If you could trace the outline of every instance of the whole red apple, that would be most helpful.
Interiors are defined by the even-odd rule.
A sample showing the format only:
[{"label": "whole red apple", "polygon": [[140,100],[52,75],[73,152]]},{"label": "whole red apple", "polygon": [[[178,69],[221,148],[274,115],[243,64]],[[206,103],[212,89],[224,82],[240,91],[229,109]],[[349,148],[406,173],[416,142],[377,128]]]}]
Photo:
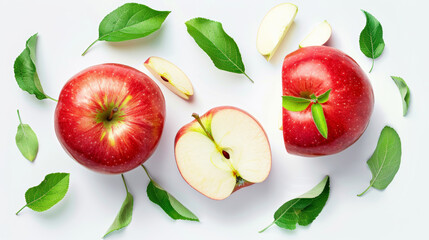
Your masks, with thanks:
[{"label": "whole red apple", "polygon": [[303,111],[294,112],[283,108],[283,132],[285,145],[288,153],[307,156],[327,155],[337,153],[352,145],[364,132],[368,124],[373,110],[374,102],[373,90],[369,80],[364,72],[353,59],[339,50],[330,47],[320,46],[302,48],[286,56],[284,60],[282,71],[283,96],[311,99],[331,90],[328,101],[321,103],[327,126],[327,138],[323,137],[316,126],[312,116],[311,106],[313,102]]},{"label": "whole red apple", "polygon": [[163,95],[158,86],[145,74],[133,68],[118,64],[103,64],[90,67],[82,71],[73,77],[66,83],[61,92],[55,113],[55,130],[60,143],[69,155],[81,164],[97,172],[114,174],[126,172],[138,166],[147,160],[154,151],[160,139],[163,129],[165,114],[165,103]]}]

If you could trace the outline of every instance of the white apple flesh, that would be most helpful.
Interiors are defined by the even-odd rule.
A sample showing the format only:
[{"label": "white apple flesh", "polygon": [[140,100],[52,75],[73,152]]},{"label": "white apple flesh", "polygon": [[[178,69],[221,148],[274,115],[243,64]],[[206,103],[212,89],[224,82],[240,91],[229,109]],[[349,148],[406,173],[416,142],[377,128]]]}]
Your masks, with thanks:
[{"label": "white apple flesh", "polygon": [[300,48],[311,46],[321,46],[325,44],[330,38],[332,33],[332,29],[329,23],[325,20],[314,28],[299,45]]},{"label": "white apple flesh", "polygon": [[269,11],[265,16],[260,24],[257,36],[257,48],[260,54],[261,54],[269,61],[277,49],[280,43],[288,31],[294,20],[298,11],[298,9],[296,5],[289,3],[283,3],[276,6]]},{"label": "white apple flesh", "polygon": [[186,125],[180,129],[176,136],[175,145],[175,155],[178,168],[182,176],[189,185],[207,197],[217,200],[221,200],[227,198],[233,192],[239,188],[264,181],[268,177],[271,167],[271,151],[268,139],[265,132],[257,120],[247,113],[237,108],[231,107],[217,107],[208,112],[200,118],[194,114],[193,116],[201,121],[196,120]]},{"label": "white apple flesh", "polygon": [[159,57],[151,57],[146,60],[144,64],[146,68],[150,71],[152,75],[170,90],[177,95],[181,97],[187,101],[193,94],[193,87],[189,79],[184,72],[175,65],[167,60]]}]

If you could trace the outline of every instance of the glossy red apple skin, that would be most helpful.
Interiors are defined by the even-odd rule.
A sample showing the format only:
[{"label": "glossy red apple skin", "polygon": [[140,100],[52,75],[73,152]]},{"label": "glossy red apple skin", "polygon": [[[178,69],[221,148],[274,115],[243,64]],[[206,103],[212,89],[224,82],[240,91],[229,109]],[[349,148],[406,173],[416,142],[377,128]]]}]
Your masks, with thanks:
[{"label": "glossy red apple skin", "polygon": [[[145,162],[155,150],[162,133],[165,116],[165,101],[162,93],[157,85],[145,74],[133,68],[118,64],[102,64],[87,68],[73,77],[66,83],[61,92],[55,113],[55,130],[60,143],[69,155],[82,165],[97,172],[115,174],[127,172]],[[119,111],[114,114],[114,118],[111,122],[100,116],[112,112],[108,109],[117,106]]]},{"label": "glossy red apple skin", "polygon": [[[200,117],[201,121],[202,120],[207,117],[211,117],[219,111],[227,109],[232,109],[240,111],[246,114],[254,120],[261,128],[261,129],[265,129],[262,126],[257,119],[245,111],[239,108],[231,106],[221,106],[213,108]],[[189,131],[189,127],[190,129],[194,124],[198,124],[196,120],[193,120],[193,121],[187,124],[180,129],[176,135],[175,139],[174,148],[176,149],[176,145],[181,136],[182,136]],[[242,185],[238,186],[236,185],[234,189],[231,194],[239,190],[252,185],[255,183],[245,181]],[[196,190],[199,191],[187,182],[182,173],[181,173],[179,167],[178,169],[179,171],[185,181],[192,187]],[[268,137],[265,131],[266,130],[264,130],[265,136],[268,142],[269,142]],[[175,151],[176,166],[178,166],[176,154],[176,150]],[[209,196],[202,194],[205,196],[214,200],[218,199],[214,199]],[[268,143],[269,147],[271,145]],[[270,148],[270,153],[271,151],[271,147]],[[269,174],[268,172],[267,177]]]},{"label": "glossy red apple skin", "polygon": [[367,127],[374,107],[374,98],[372,86],[365,73],[353,59],[339,50],[330,47],[320,46],[302,48],[286,56],[283,65],[282,72],[283,96],[303,97],[313,94],[318,96],[332,88],[328,102],[322,104],[328,128],[328,138],[326,139],[319,133],[312,118],[311,105],[305,110],[301,112],[292,112],[283,108],[283,132],[285,145],[288,153],[305,156],[317,156],[335,154],[345,149],[358,140]]}]

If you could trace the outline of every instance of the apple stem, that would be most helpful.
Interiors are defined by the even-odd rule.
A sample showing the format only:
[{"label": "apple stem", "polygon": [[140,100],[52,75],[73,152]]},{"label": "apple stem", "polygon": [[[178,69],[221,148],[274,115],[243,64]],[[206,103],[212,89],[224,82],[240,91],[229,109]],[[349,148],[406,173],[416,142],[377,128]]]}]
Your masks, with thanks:
[{"label": "apple stem", "polygon": [[254,82],[244,71],[243,73],[253,84]]},{"label": "apple stem", "polygon": [[363,193],[356,195],[360,197],[361,196],[367,192],[372,186],[372,183],[368,188],[363,191],[365,192],[361,192]]},{"label": "apple stem", "polygon": [[87,52],[95,43],[99,41],[99,39],[96,40],[83,52],[81,56],[84,56]]},{"label": "apple stem", "polygon": [[141,165],[142,167],[146,173],[149,179],[154,182],[150,175],[148,171],[142,163]]},{"label": "apple stem", "polygon": [[195,118],[202,128],[208,137],[216,144],[213,137],[212,136],[206,129],[201,120],[199,115],[195,113],[193,113],[192,116],[193,117]]},{"label": "apple stem", "polygon": [[129,193],[128,188],[123,174],[121,174],[122,179],[126,190],[128,194],[128,191]]},{"label": "apple stem", "polygon": [[261,233],[268,229],[270,227],[275,223],[273,221],[272,223],[263,229],[258,232]]},{"label": "apple stem", "polygon": [[16,212],[16,216],[17,215],[26,207],[28,206],[26,205],[24,206]]},{"label": "apple stem", "polygon": [[118,108],[116,107],[112,109],[108,118],[106,119],[109,121],[111,121],[113,119],[113,115],[118,111]]}]

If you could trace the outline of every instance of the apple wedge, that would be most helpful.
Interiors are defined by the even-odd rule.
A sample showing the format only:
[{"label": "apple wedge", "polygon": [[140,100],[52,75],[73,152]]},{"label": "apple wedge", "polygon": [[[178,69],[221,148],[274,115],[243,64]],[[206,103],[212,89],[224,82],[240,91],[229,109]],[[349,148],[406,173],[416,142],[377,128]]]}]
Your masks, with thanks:
[{"label": "apple wedge", "polygon": [[261,125],[249,114],[237,108],[224,106],[212,109],[205,114],[200,118],[197,114],[193,114],[195,120],[181,128],[177,134],[175,140],[175,157],[178,168],[182,176],[189,185],[202,194],[212,199],[219,200],[225,199],[235,191],[246,186],[264,181],[268,177],[271,167],[271,151],[269,142],[266,134]]},{"label": "apple wedge", "polygon": [[325,20],[314,28],[305,38],[299,45],[300,48],[311,46],[321,46],[325,44],[329,39],[330,38],[332,33],[332,29],[329,23]]},{"label": "apple wedge", "polygon": [[189,79],[184,72],[172,63],[162,58],[152,56],[146,60],[144,64],[146,68],[150,71],[152,75],[168,88],[170,90],[177,95],[187,100],[193,95],[193,87]]},{"label": "apple wedge", "polygon": [[269,61],[277,49],[280,43],[289,29],[295,18],[298,11],[298,9],[296,5],[289,3],[283,3],[276,6],[269,11],[265,16],[260,24],[257,36],[257,48],[260,54],[261,54]]}]

